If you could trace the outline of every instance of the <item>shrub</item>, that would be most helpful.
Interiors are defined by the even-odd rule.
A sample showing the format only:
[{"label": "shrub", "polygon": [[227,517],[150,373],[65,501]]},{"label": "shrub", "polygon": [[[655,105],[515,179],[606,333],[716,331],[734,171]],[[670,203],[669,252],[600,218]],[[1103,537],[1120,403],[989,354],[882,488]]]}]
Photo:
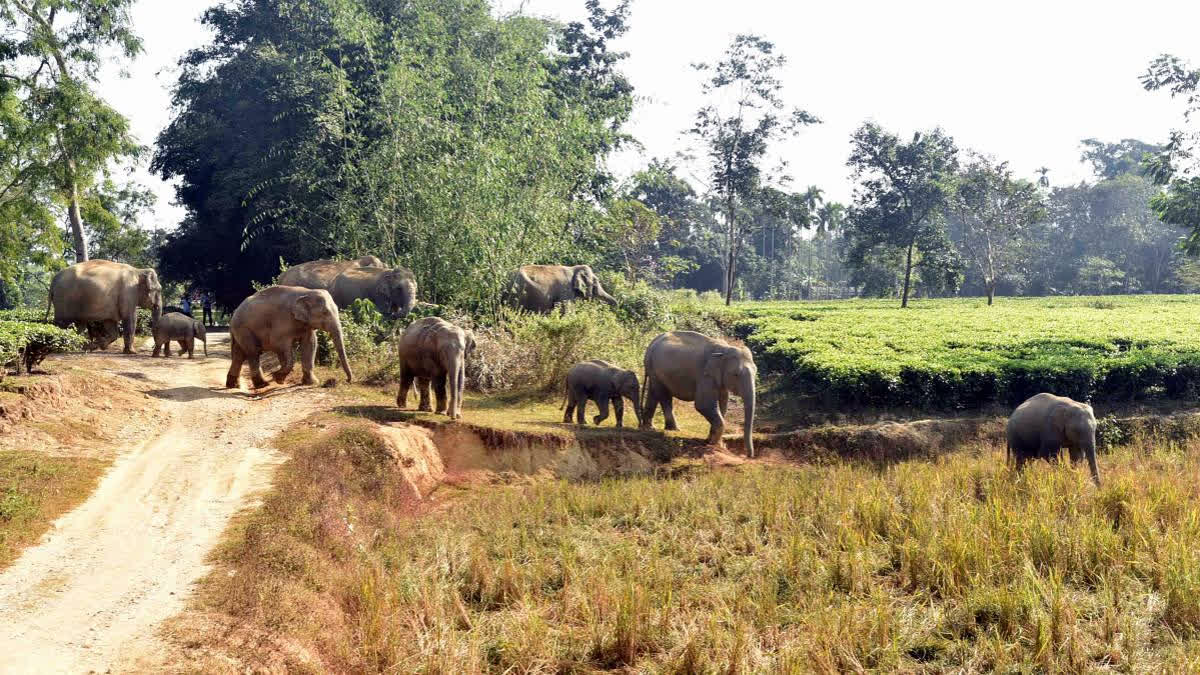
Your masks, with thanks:
[{"label": "shrub", "polygon": [[16,367],[18,372],[22,363],[27,374],[50,354],[81,350],[84,345],[84,338],[74,331],[59,328],[50,324],[21,321],[5,320],[0,317],[0,375],[9,368]]}]

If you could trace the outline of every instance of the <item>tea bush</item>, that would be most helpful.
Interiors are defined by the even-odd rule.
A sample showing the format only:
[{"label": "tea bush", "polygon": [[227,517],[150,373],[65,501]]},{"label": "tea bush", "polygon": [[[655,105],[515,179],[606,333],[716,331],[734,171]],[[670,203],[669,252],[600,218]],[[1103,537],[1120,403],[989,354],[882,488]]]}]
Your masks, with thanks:
[{"label": "tea bush", "polygon": [[928,408],[974,408],[991,404],[1015,405],[1032,395],[1046,390],[1087,402],[1156,398],[1187,398],[1200,389],[1200,300],[1192,296],[1121,296],[1110,298],[1005,298],[990,308],[977,299],[923,300],[904,310],[887,301],[856,300],[820,303],[759,303],[740,306],[741,316],[732,329],[752,347],[764,372],[780,374],[795,393],[817,396],[827,405],[898,406]]},{"label": "tea bush", "polygon": [[0,378],[9,369],[14,367],[19,371],[22,364],[28,374],[50,354],[81,350],[84,346],[85,338],[74,331],[59,328],[50,324],[25,320],[27,310],[10,310],[0,312]]}]

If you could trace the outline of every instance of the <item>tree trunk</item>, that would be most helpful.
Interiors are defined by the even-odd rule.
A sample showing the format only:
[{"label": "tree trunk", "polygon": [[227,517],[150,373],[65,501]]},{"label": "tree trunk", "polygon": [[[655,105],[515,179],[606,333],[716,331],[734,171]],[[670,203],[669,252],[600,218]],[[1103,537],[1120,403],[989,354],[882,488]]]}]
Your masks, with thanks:
[{"label": "tree trunk", "polygon": [[735,234],[735,211],[732,197],[727,202],[727,225],[728,229],[727,240],[726,292],[726,306],[731,305],[732,294],[734,281],[734,272],[735,254],[734,250]]},{"label": "tree trunk", "polygon": [[71,227],[77,263],[89,260],[86,237],[81,216],[78,183],[72,179],[70,190],[70,198],[68,214]]},{"label": "tree trunk", "polygon": [[905,275],[902,299],[902,308],[906,308],[908,303],[908,299],[910,288],[913,250],[915,245],[915,241],[910,241],[907,252]]},{"label": "tree trunk", "polygon": [[996,281],[994,279],[987,281],[987,303],[989,307],[993,304],[993,300],[995,289]]}]

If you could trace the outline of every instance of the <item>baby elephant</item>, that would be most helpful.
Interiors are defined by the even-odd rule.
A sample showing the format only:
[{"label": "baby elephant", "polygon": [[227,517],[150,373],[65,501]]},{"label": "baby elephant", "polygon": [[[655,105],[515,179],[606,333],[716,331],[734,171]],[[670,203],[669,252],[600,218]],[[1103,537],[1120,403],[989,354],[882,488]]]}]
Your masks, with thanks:
[{"label": "baby elephant", "polygon": [[620,368],[604,360],[592,360],[574,365],[568,372],[566,379],[564,423],[570,423],[574,412],[579,425],[585,425],[585,410],[588,400],[594,401],[599,409],[599,414],[593,417],[593,423],[598,425],[608,417],[610,400],[615,408],[616,427],[623,427],[623,398],[627,398],[632,402],[635,416],[640,423],[639,400],[639,384],[636,372]]},{"label": "baby elephant", "polygon": [[1093,479],[1098,486],[1100,482],[1095,453],[1096,420],[1091,406],[1068,398],[1045,393],[1040,393],[1030,398],[1015,409],[1007,424],[1007,450],[1015,457],[1017,470],[1021,469],[1026,461],[1039,458],[1054,461],[1063,446],[1068,448],[1073,463],[1086,456]]},{"label": "baby elephant", "polygon": [[153,356],[159,356],[160,349],[164,350],[163,357],[171,357],[170,343],[177,340],[180,345],[180,354],[186,352],[189,358],[193,358],[194,340],[199,339],[204,345],[204,353],[207,357],[206,330],[203,323],[179,312],[171,312],[161,316],[152,331],[155,342]]},{"label": "baby elephant", "polygon": [[[476,348],[473,334],[438,317],[428,317],[412,322],[400,337],[399,344],[400,385],[397,397],[397,406],[406,409],[408,394],[414,380],[416,380],[419,394],[419,410],[443,412],[453,419],[460,419],[462,414],[462,399],[465,383],[465,362],[467,355]],[[431,381],[436,395],[436,410],[430,407],[429,388]],[[447,402],[447,383],[449,383],[449,399]]]}]

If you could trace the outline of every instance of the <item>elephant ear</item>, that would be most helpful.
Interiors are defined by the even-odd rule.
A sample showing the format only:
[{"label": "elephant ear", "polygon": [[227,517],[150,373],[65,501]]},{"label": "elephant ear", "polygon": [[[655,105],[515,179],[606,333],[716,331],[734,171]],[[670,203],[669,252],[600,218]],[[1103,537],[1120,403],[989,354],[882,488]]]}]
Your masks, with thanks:
[{"label": "elephant ear", "polygon": [[472,353],[476,348],[476,342],[474,337],[473,332],[468,330],[469,331],[464,331],[465,335],[465,353],[468,354]]},{"label": "elephant ear", "polygon": [[729,354],[728,350],[716,350],[711,352],[705,363],[702,375],[702,379],[712,379],[714,386],[719,387],[723,379],[723,375],[725,357]]},{"label": "elephant ear", "polygon": [[290,310],[294,319],[301,323],[308,324],[312,323],[317,307],[320,303],[320,298],[313,294],[307,294],[299,297]]},{"label": "elephant ear", "polygon": [[582,297],[587,297],[589,287],[587,277],[590,270],[586,266],[575,269],[572,280],[572,287],[576,295]]}]

